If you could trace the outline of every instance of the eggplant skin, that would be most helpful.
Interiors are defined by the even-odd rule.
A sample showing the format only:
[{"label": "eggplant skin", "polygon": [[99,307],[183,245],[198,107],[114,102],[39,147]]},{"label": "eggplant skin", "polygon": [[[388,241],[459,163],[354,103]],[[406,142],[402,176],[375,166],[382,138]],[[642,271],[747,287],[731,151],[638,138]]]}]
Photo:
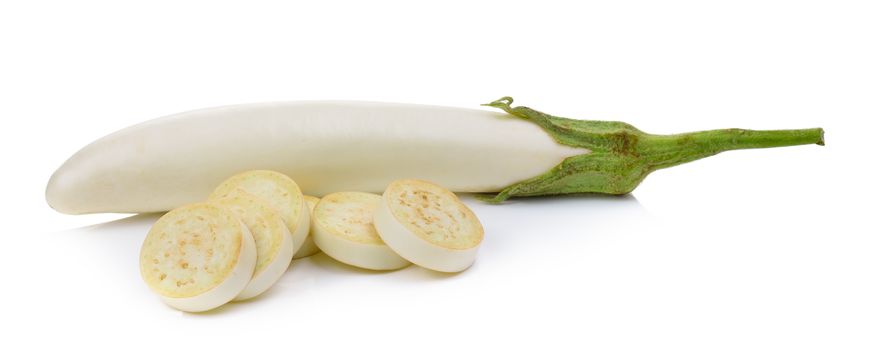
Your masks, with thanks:
[{"label": "eggplant skin", "polygon": [[62,213],[79,214],[107,212],[126,213],[161,212],[204,199],[224,179],[241,172],[256,169],[274,170],[286,174],[295,180],[306,194],[316,196],[343,191],[381,192],[395,179],[412,178],[434,182],[454,192],[497,192],[508,186],[543,173],[569,157],[587,153],[586,149],[559,144],[536,124],[495,111],[420,105],[346,101],[304,101],[263,103],[220,107],[191,111],[156,119],[112,133],[86,146],[71,157],[51,176],[46,191],[46,200],[51,207]]}]

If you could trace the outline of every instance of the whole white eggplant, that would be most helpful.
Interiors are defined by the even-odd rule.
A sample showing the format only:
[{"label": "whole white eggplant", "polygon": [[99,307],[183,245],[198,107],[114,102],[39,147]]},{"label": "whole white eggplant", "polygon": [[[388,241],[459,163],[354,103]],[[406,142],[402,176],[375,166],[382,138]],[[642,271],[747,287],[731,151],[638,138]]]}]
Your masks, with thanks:
[{"label": "whole white eggplant", "polygon": [[497,202],[510,197],[592,192],[615,194],[629,193],[649,172],[733,149],[771,147],[818,143],[823,144],[822,129],[760,131],[728,129],[673,135],[648,135],[623,122],[586,121],[555,117],[524,107],[510,107],[512,99],[506,97],[488,104],[508,112],[406,104],[336,101],[286,102],[239,105],[197,110],[164,117],[123,129],[87,145],[64,163],[50,178],[45,195],[50,206],[58,211],[71,214],[106,212],[134,213],[164,211],[205,199],[218,183],[239,172],[254,169],[270,169],[292,176],[306,194],[318,196],[340,191],[382,192],[391,181],[403,178],[418,178],[436,183],[456,192],[499,193],[490,200]]}]

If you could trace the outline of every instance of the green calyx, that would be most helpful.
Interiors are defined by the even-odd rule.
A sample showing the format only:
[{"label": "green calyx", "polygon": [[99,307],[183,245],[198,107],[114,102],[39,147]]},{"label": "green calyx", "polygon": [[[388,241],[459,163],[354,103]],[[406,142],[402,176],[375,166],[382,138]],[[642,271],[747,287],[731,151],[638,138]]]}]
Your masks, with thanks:
[{"label": "green calyx", "polygon": [[647,175],[653,171],[689,162],[714,155],[724,151],[742,149],[779,147],[812,144],[824,145],[824,129],[772,130],[760,131],[741,129],[722,129],[670,135],[659,135],[647,134],[624,122],[579,120],[552,116],[527,107],[512,107],[513,99],[508,96],[483,105],[499,108],[511,115],[534,123],[551,135],[556,142],[568,146],[589,149],[589,153],[566,158],[559,164],[545,173],[509,186],[494,196],[480,196],[483,201],[498,203],[512,197],[552,195],[581,193],[624,194],[633,191]]}]

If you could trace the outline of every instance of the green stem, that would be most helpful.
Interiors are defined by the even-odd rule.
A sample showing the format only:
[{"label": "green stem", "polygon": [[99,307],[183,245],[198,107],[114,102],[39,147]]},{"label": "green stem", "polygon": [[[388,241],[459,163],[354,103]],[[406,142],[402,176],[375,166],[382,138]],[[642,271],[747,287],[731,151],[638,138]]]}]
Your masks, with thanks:
[{"label": "green stem", "polygon": [[824,131],[820,127],[810,129],[782,130],[770,130],[724,129],[703,131],[671,135],[649,135],[641,136],[638,141],[638,155],[646,160],[653,169],[660,169],[685,163],[731,150],[780,147],[813,144],[824,145]]},{"label": "green stem", "polygon": [[567,158],[549,170],[537,176],[507,186],[494,196],[481,198],[486,201],[497,203],[512,197],[585,193],[622,194],[631,192],[647,175],[656,170],[682,164],[730,150],[778,147],[811,144],[824,145],[824,131],[819,128],[810,129],[757,131],[742,129],[724,129],[669,135],[653,135],[645,133],[627,123],[612,121],[591,121],[557,117],[526,107],[511,107],[513,99],[507,96],[484,105],[501,109],[513,116],[526,120],[539,126],[559,144],[587,149],[588,153]]}]

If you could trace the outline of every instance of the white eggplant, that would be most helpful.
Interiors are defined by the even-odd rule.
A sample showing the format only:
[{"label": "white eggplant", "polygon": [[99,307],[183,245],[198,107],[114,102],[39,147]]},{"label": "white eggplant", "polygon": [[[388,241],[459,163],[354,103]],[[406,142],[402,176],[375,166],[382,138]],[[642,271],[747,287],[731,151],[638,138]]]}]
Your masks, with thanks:
[{"label": "white eggplant", "polygon": [[823,143],[822,129],[760,131],[728,129],[673,135],[650,135],[622,122],[584,121],[551,116],[525,107],[511,107],[512,99],[506,97],[487,104],[507,112],[418,105],[360,102],[283,102],[230,106],[192,111],[150,121],[113,133],[83,148],[63,164],[50,179],[46,191],[47,203],[60,212],[74,214],[102,212],[159,212],[204,199],[225,178],[250,169],[268,169],[284,173],[294,179],[306,194],[318,196],[341,191],[382,192],[393,179],[414,178],[435,182],[454,192],[500,192],[490,200],[497,202],[511,197],[593,192],[615,194],[629,193],[651,171],[706,157],[726,150]]},{"label": "white eggplant", "polygon": [[227,195],[211,200],[214,204],[222,206],[233,212],[249,230],[255,242],[257,260],[253,274],[246,286],[233,300],[245,300],[255,297],[269,289],[284,273],[288,268],[294,252],[294,245],[293,238],[279,211],[273,208],[269,203],[258,197],[243,191],[235,191]]},{"label": "white eggplant", "polygon": [[314,210],[312,232],[315,244],[327,255],[338,261],[357,267],[374,270],[389,270],[400,269],[411,264],[395,252],[380,238],[373,223],[375,211],[381,201],[381,196],[374,194],[362,192],[336,192],[323,197]]},{"label": "white eggplant", "polygon": [[[310,223],[309,226],[309,233],[307,237],[300,248],[296,252],[293,257],[293,259],[297,259],[307,257],[315,254],[321,251],[314,242],[313,236],[310,232],[314,224]],[[309,216],[310,220],[313,220],[313,211],[320,200],[320,198],[308,195],[304,195],[304,199],[307,207],[309,211]]]},{"label": "white eggplant", "polygon": [[457,272],[467,269],[474,261],[484,235],[484,229],[478,218],[455,194],[432,183],[411,179],[393,181],[385,191],[373,215],[373,223],[379,236],[385,244],[403,258],[415,264],[432,270],[444,272]]},{"label": "white eggplant", "polygon": [[203,199],[226,178],[251,169],[268,169],[287,174],[309,195],[320,196],[341,191],[381,192],[391,181],[401,178],[418,178],[432,181],[458,192],[493,192],[548,170],[564,159],[588,151],[558,144],[542,129],[531,123],[493,111],[404,104],[353,102],[289,102],[240,105],[192,111],[154,120],[113,133],[87,146],[71,157],[52,177],[47,188],[47,202],[58,211],[71,214],[103,212],[160,212]]},{"label": "white eggplant", "polygon": [[229,208],[211,203],[195,203],[175,209],[158,219],[147,235],[140,252],[140,273],[147,286],[156,293],[169,305],[182,311],[199,312],[214,309],[232,300],[247,287],[255,270],[258,258],[256,243],[250,230]]}]

